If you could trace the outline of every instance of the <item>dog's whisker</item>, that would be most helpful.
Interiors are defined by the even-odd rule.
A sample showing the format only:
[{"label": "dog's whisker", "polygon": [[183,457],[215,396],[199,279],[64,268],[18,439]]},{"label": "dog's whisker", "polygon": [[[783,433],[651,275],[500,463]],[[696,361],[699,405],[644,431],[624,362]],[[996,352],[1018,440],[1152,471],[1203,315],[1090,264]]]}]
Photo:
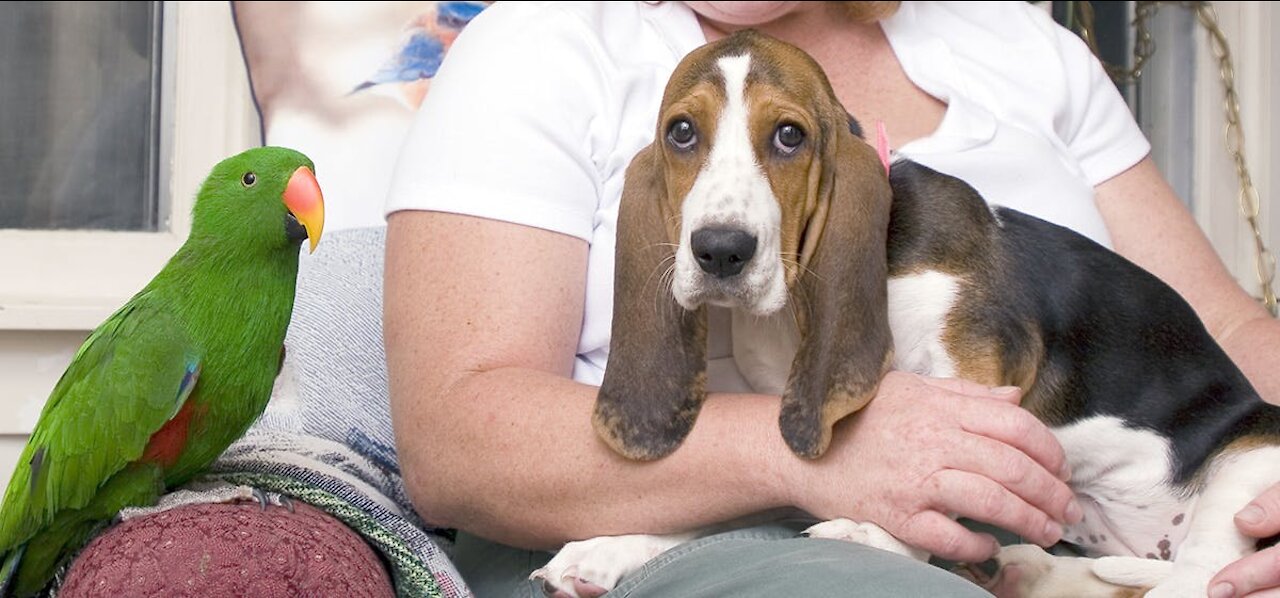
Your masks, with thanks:
[{"label": "dog's whisker", "polygon": [[672,305],[679,306],[675,301],[663,301],[668,297],[674,297],[672,287],[674,279],[675,264],[673,263],[665,269],[660,276],[655,299],[657,303],[654,311],[659,313],[661,317],[672,317],[671,313],[661,313],[662,311],[673,309]]},{"label": "dog's whisker", "polygon": [[780,260],[785,264],[794,266],[801,274],[807,274],[812,276],[819,281],[825,280],[815,272],[795,259],[791,259],[784,257]]}]

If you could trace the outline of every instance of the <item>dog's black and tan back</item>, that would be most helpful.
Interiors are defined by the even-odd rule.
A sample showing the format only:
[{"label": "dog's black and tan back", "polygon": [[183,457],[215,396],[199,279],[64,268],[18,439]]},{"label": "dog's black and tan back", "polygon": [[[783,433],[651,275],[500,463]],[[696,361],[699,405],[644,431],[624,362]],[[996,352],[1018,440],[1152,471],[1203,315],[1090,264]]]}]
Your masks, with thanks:
[{"label": "dog's black and tan back", "polygon": [[[894,283],[927,273],[945,276],[954,286],[954,299],[939,323],[939,348],[951,359],[942,372],[927,366],[918,373],[954,375],[993,385],[1018,385],[1027,392],[1021,404],[1051,426],[1063,445],[1075,475],[1071,485],[1095,518],[1068,529],[1063,538],[1092,555],[1119,555],[1173,562],[1167,569],[1112,558],[1103,568],[1119,579],[1156,587],[1150,595],[1203,595],[1206,583],[1219,568],[1257,548],[1234,528],[1233,514],[1279,478],[1280,408],[1264,402],[1204,326],[1188,303],[1167,284],[1114,252],[1073,231],[1013,210],[990,206],[967,184],[906,159],[893,163],[890,175],[894,196],[889,238],[890,308],[903,299],[892,291]],[[1125,577],[1125,567],[1154,573]],[[899,348],[899,366],[913,361]]]},{"label": "dog's black and tan back", "polygon": [[894,193],[888,255],[891,278],[920,270],[952,271],[971,281],[947,321],[960,375],[993,385],[1019,385],[1029,391],[1021,404],[1050,425],[1059,426],[1088,417],[1103,415],[1119,417],[1132,427],[1153,430],[1169,438],[1173,451],[1175,484],[1191,483],[1203,462],[1237,441],[1275,444],[1280,438],[1280,408],[1265,403],[1205,328],[1188,303],[1167,284],[1114,252],[1071,230],[1010,209],[989,207],[971,186],[906,159],[894,163],[889,176]]}]

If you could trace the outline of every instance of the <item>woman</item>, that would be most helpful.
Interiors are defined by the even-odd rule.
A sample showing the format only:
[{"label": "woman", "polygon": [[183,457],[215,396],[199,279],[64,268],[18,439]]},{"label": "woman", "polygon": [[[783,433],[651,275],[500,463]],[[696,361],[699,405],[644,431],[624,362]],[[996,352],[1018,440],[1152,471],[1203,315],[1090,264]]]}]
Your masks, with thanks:
[{"label": "woman", "polygon": [[[884,121],[898,152],[965,179],[992,201],[1055,221],[1111,246],[1180,290],[1267,400],[1280,401],[1280,378],[1262,357],[1280,347],[1280,329],[1233,281],[1146,155],[1150,147],[1085,45],[1027,4],[693,2],[685,3],[497,4],[470,25],[450,52],[406,145],[389,200],[385,327],[399,455],[408,486],[424,518],[461,529],[457,563],[480,595],[505,593],[550,555],[518,549],[553,550],[567,541],[603,535],[675,532],[769,510],[799,509],[822,519],[845,517],[876,522],[896,537],[945,558],[980,562],[997,550],[995,539],[952,522],[953,513],[1004,528],[1045,546],[1081,515],[1067,488],[1063,452],[1047,429],[1019,408],[1017,392],[894,372],[885,377],[875,400],[857,417],[838,426],[828,455],[812,463],[790,455],[776,430],[777,396],[713,392],[683,448],[649,465],[626,462],[595,439],[589,416],[607,357],[612,286],[613,236],[623,172],[631,156],[652,139],[661,91],[679,58],[697,46],[748,26],[798,46],[822,64],[844,106],[864,123]],[[662,565],[621,581],[633,595],[773,594],[964,594],[978,589],[929,568],[858,547],[788,540],[796,530],[780,523],[697,541],[660,556]],[[1263,556],[1232,565],[1220,576],[1234,596],[1263,586]],[[1245,531],[1267,535],[1280,529],[1280,491],[1263,500],[1270,518]],[[584,578],[582,592],[600,593]]]}]

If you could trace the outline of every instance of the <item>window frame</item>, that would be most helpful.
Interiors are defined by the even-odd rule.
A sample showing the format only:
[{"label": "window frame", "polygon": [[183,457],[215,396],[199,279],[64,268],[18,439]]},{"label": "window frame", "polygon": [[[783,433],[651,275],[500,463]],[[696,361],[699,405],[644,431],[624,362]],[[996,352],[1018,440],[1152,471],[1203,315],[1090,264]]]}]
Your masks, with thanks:
[{"label": "window frame", "polygon": [[228,2],[165,2],[162,11],[159,180],[160,221],[156,232],[0,230],[0,330],[91,330],[149,281],[181,245],[190,229],[190,212],[197,188],[214,164],[225,157],[261,143],[259,123]]}]

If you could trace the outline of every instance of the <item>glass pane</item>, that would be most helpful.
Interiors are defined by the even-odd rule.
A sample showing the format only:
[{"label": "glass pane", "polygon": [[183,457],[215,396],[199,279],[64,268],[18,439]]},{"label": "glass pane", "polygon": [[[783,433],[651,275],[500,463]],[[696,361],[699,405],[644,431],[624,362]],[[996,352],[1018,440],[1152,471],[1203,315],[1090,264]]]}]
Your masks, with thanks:
[{"label": "glass pane", "polygon": [[158,216],[157,193],[157,161],[159,137],[159,43],[161,2],[0,2],[0,144],[0,228],[156,231]]}]

